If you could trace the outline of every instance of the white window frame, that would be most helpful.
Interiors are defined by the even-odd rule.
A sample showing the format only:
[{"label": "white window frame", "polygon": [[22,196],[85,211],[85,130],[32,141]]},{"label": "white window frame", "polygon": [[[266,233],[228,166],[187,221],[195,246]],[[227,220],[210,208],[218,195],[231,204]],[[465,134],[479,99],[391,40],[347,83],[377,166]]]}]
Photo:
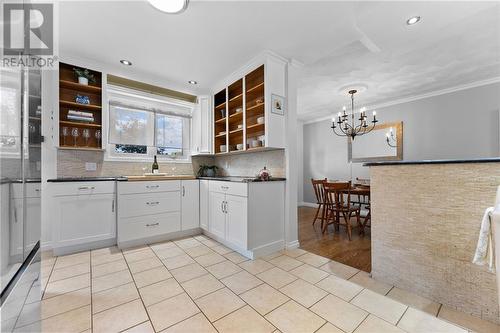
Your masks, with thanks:
[{"label": "white window frame", "polygon": [[[191,131],[192,121],[191,117],[196,104],[193,103],[144,92],[117,86],[107,85],[107,106],[105,111],[103,107],[103,136],[105,139],[105,150],[104,161],[127,162],[144,162],[151,163],[156,154],[158,162],[181,163],[191,163],[191,153],[190,149],[191,145]],[[185,110],[188,114],[186,115],[187,123],[183,127],[183,156],[178,158],[174,158],[170,156],[162,155],[157,155],[157,146],[147,146],[147,154],[141,155],[137,154],[115,153],[115,144],[109,143],[109,114],[110,110],[109,105],[112,100],[126,100],[135,100],[144,104],[150,103],[156,105],[161,105],[160,109],[155,109],[154,112],[161,114],[163,109]],[[171,112],[165,112],[164,115],[171,115]]]}]

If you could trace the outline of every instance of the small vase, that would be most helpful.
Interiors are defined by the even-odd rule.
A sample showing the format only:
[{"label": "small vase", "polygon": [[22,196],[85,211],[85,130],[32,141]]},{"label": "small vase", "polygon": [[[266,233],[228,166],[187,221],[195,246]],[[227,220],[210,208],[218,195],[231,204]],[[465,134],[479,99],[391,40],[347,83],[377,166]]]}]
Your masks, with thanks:
[{"label": "small vase", "polygon": [[82,77],[78,77],[78,80],[79,84],[86,85],[88,85],[88,78]]}]

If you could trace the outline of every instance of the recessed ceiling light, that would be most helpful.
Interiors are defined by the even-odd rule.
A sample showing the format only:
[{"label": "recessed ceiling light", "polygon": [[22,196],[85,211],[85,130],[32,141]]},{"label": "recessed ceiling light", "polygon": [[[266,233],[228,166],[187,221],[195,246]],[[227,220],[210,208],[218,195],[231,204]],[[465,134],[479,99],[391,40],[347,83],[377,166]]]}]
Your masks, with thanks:
[{"label": "recessed ceiling light", "polygon": [[151,5],[157,9],[163,12],[171,14],[175,14],[180,13],[187,9],[188,4],[190,0],[148,0]]},{"label": "recessed ceiling light", "polygon": [[189,80],[188,83],[194,85],[198,84],[197,83],[197,81],[191,80]]},{"label": "recessed ceiling light", "polygon": [[421,18],[420,16],[414,16],[410,18],[406,21],[407,25],[413,25],[419,22]]},{"label": "recessed ceiling light", "polygon": [[131,66],[132,64],[132,62],[127,60],[120,60],[120,63],[124,65]]}]

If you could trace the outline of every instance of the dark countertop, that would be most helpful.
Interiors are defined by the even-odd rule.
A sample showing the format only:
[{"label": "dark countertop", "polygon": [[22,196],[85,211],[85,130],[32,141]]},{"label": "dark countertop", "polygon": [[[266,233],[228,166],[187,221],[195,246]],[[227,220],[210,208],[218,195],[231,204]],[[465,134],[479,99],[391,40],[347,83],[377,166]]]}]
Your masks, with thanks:
[{"label": "dark countertop", "polygon": [[[255,182],[267,182],[267,181],[263,181],[254,177],[232,176],[218,176],[214,177],[196,177],[199,179],[218,181],[240,182],[244,183]],[[286,181],[286,178],[283,178],[271,177],[268,181]]]},{"label": "dark countertop", "polygon": [[[0,184],[20,183],[23,183],[23,180],[18,178],[13,178],[15,179],[9,178],[1,178],[0,180]],[[25,178],[24,181],[26,183],[41,183],[41,178]]]},{"label": "dark countertop", "polygon": [[126,180],[126,178],[119,176],[121,177],[64,177],[52,179],[47,180],[47,182],[84,182],[105,181],[109,181]]},{"label": "dark countertop", "polygon": [[365,166],[374,166],[397,165],[410,165],[433,164],[453,164],[476,163],[491,163],[500,162],[500,157],[498,158],[488,158],[466,159],[451,159],[431,160],[427,160],[393,161],[371,162],[362,164]]},{"label": "dark countertop", "polygon": [[[106,181],[130,181],[127,177],[123,176],[116,177],[64,177],[52,179],[49,179],[48,182],[56,183],[63,182],[83,182]],[[231,176],[222,176],[218,177],[197,177],[197,179],[202,179],[216,181],[220,181],[239,182],[243,183],[256,182],[265,182],[261,180],[254,177],[247,177],[237,176],[239,177]],[[270,181],[286,181],[286,178],[271,177]],[[168,179],[157,179],[157,181],[170,180]],[[150,180],[155,181],[155,179],[147,179]]]}]

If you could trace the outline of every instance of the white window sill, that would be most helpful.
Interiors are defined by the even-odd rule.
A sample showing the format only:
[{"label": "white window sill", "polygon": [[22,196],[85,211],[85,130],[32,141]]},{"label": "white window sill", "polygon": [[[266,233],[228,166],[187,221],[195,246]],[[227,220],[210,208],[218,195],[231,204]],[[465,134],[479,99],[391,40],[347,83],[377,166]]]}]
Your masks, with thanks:
[{"label": "white window sill", "polygon": [[[152,164],[153,162],[153,158],[149,157],[122,157],[106,156],[104,159],[105,162],[122,162],[129,163],[133,162],[144,163],[148,163]],[[161,158],[157,157],[157,162],[161,164],[161,163],[184,164],[190,164],[192,163],[191,158],[185,159],[175,159]]]}]

